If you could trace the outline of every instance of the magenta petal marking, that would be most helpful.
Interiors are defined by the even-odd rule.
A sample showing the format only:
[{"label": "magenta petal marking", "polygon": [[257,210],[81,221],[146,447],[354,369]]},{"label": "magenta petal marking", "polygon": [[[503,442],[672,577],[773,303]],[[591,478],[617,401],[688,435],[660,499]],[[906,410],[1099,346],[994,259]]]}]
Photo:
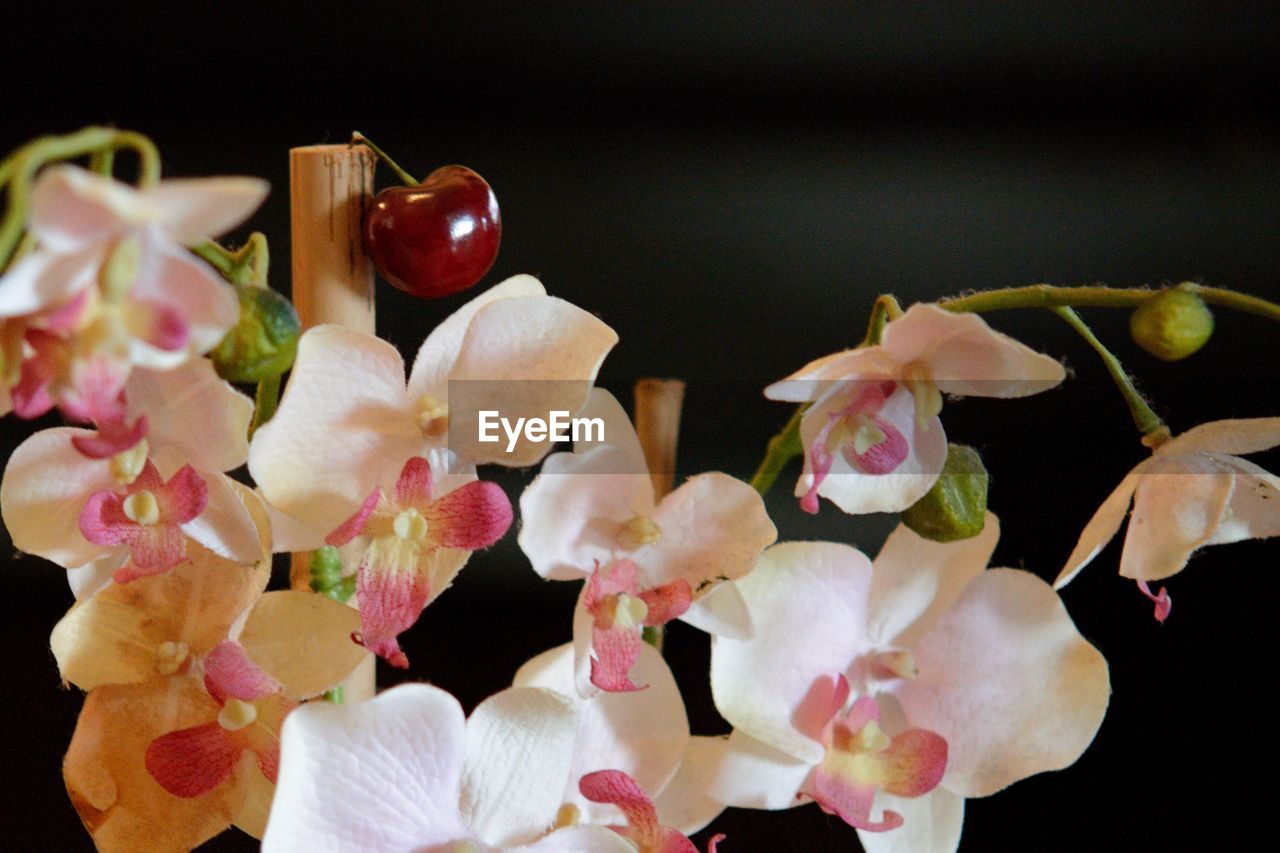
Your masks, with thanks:
[{"label": "magenta petal marking", "polygon": [[[673,829],[663,827],[659,822],[653,802],[630,776],[620,770],[602,770],[584,775],[579,782],[579,789],[582,795],[592,802],[615,805],[623,812],[628,822],[626,826],[610,826],[614,831],[634,842],[646,853],[698,853],[697,849],[684,835]],[[714,845],[722,836],[717,836],[709,850],[714,850]]]},{"label": "magenta petal marking", "polygon": [[190,327],[183,315],[176,309],[159,303],[141,300],[132,300],[132,308],[135,316],[141,320],[140,337],[156,348],[168,351],[177,351],[185,347],[190,337]]},{"label": "magenta petal marking", "polygon": [[204,509],[207,504],[207,485],[203,478],[189,465],[185,465],[157,492],[156,496],[164,521],[175,524],[183,524],[196,518]]},{"label": "magenta petal marking", "polygon": [[325,537],[326,544],[337,547],[347,544],[361,532],[381,499],[381,487],[375,487],[366,498],[359,510],[336,528]]},{"label": "magenta petal marking", "polygon": [[1138,580],[1137,584],[1141,593],[1154,603],[1154,617],[1158,623],[1164,623],[1171,611],[1172,601],[1166,587],[1161,587],[1157,593],[1153,593],[1148,583],[1144,580]]},{"label": "magenta petal marking", "polygon": [[55,333],[69,333],[74,331],[80,324],[89,305],[90,289],[86,287],[62,305],[40,318],[40,324],[46,329]]},{"label": "magenta petal marking", "polygon": [[891,810],[884,810],[880,821],[873,821],[870,817],[875,788],[869,784],[855,782],[835,773],[827,771],[820,767],[815,773],[813,779],[813,790],[808,793],[825,812],[836,815],[855,828],[873,832],[883,832],[902,826],[903,819],[900,814]]},{"label": "magenta petal marking", "polygon": [[222,705],[228,697],[246,701],[250,701],[282,692],[283,685],[255,664],[241,645],[236,641],[224,640],[212,649],[204,659],[204,683],[207,691]]},{"label": "magenta petal marking", "polygon": [[273,784],[277,781],[280,756],[279,744],[272,747],[254,751],[259,768],[265,778]]},{"label": "magenta petal marking", "polygon": [[662,625],[684,614],[692,603],[692,591],[688,582],[682,578],[667,584],[640,592],[638,596],[647,605],[648,611],[643,623],[648,626]]},{"label": "magenta petal marking", "polygon": [[422,457],[412,457],[404,465],[397,481],[395,492],[396,503],[402,507],[421,506],[431,502],[433,490],[433,476],[429,461]]},{"label": "magenta petal marking", "polygon": [[830,432],[843,416],[839,413],[833,413],[828,416],[828,421],[813,440],[809,449],[809,457],[812,480],[808,490],[800,499],[800,508],[810,514],[816,514],[819,508],[818,489],[829,474],[834,458],[827,445]]},{"label": "magenta petal marking", "polygon": [[169,793],[179,797],[192,798],[200,796],[218,787],[230,777],[243,750],[241,745],[233,741],[216,721],[202,725],[169,733],[153,740],[145,751],[144,762],[149,774]]},{"label": "magenta petal marking", "polygon": [[362,632],[353,639],[397,668],[408,668],[408,659],[398,645],[397,636],[415,623],[430,599],[431,589],[427,572],[418,565],[418,550],[405,542],[374,542],[367,550],[357,570],[357,594],[362,625]]},{"label": "magenta petal marking", "polygon": [[849,683],[843,675],[820,676],[813,681],[805,696],[792,714],[792,723],[796,730],[817,741],[822,741],[824,728],[843,707],[848,698],[850,691]]},{"label": "magenta petal marking", "polygon": [[71,442],[77,451],[88,458],[103,459],[112,457],[133,447],[148,435],[149,425],[147,417],[143,414],[130,426],[122,419],[118,421],[99,421],[97,433],[89,436],[79,435],[72,438]]},{"label": "magenta petal marking", "polygon": [[[152,527],[145,527],[131,523],[132,529],[129,543],[131,550],[131,563],[117,573],[132,579],[142,575],[153,574],[165,571],[184,562],[186,555],[186,535],[175,525],[159,525]],[[126,571],[131,567],[138,570],[131,575]]]},{"label": "magenta petal marking", "polygon": [[852,465],[867,474],[876,475],[888,474],[897,469],[910,453],[910,447],[908,441],[896,427],[881,418],[874,418],[874,425],[886,435],[884,440],[868,448],[865,454],[857,454],[852,444],[846,444],[843,450],[846,459]]},{"label": "magenta petal marking", "polygon": [[592,650],[590,682],[604,692],[630,692],[646,689],[648,685],[637,685],[629,677],[630,670],[640,655],[643,639],[641,632],[636,628],[601,627],[597,624],[592,630]]},{"label": "magenta petal marking", "polygon": [[74,386],[60,396],[59,407],[70,419],[95,423],[123,421],[126,415],[124,388],[129,372],[128,365],[103,357],[98,357],[85,361],[80,361],[70,373]]},{"label": "magenta petal marking", "polygon": [[79,528],[86,540],[94,544],[107,546],[123,544],[129,541],[134,524],[123,512],[123,496],[109,490],[94,492],[88,499],[79,516]]},{"label": "magenta petal marking", "polygon": [[431,503],[426,515],[433,540],[443,547],[477,550],[492,545],[504,536],[513,521],[513,510],[510,502],[502,488],[491,482],[476,481],[467,484]]},{"label": "magenta petal marking", "polygon": [[26,343],[34,352],[22,362],[18,381],[10,391],[14,412],[19,418],[30,419],[45,414],[54,406],[54,400],[50,388],[64,366],[67,356],[67,343],[60,337],[38,329],[28,329],[24,337]]}]

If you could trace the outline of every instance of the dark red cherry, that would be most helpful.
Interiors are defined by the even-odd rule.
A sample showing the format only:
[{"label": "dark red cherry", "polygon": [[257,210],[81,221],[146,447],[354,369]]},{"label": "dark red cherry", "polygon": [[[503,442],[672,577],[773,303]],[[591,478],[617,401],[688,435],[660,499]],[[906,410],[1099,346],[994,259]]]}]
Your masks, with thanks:
[{"label": "dark red cherry", "polygon": [[501,227],[499,207],[492,189],[482,177],[466,167],[450,164],[434,171],[418,185],[390,187],[377,194],[364,220],[364,249],[381,275],[397,288],[422,298],[438,298],[467,289],[479,281],[491,267],[499,250]]}]

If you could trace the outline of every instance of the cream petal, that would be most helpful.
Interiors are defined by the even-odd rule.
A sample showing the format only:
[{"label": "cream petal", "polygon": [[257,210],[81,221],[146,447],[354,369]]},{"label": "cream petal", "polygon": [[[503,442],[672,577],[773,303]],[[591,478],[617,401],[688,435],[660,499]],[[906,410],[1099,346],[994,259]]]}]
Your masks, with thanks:
[{"label": "cream petal", "polygon": [[948,610],[967,585],[985,569],[995,549],[1000,533],[999,519],[992,513],[987,511],[982,532],[971,538],[950,543],[928,541],[901,524],[890,534],[873,563],[874,569],[869,608],[868,634],[871,639],[885,646],[909,647],[940,615]]},{"label": "cream petal", "polygon": [[747,639],[754,633],[754,627],[745,601],[736,585],[731,583],[720,583],[711,587],[703,594],[693,600],[688,609],[679,619],[709,634],[725,636],[734,639]]},{"label": "cream petal", "polygon": [[1080,635],[1057,595],[1045,582],[1026,571],[991,568],[972,581],[954,605],[913,648],[918,677],[901,682],[894,692],[911,726],[935,732],[948,741],[948,762],[942,785],[965,797],[987,796],[1025,777],[1071,765],[1092,741],[1103,719],[1110,693],[1107,664],[1101,654]]},{"label": "cream petal", "polygon": [[[132,299],[165,306],[183,318],[189,326],[189,336],[185,349],[185,354],[200,355],[214,348],[239,319],[239,301],[233,288],[219,277],[210,267],[184,250],[152,241],[148,244],[151,250],[144,263],[148,272],[139,275],[130,293]],[[155,352],[154,359],[164,358],[166,363],[153,365],[144,360],[134,362],[164,370],[173,367],[167,362],[174,354],[146,346]],[[146,345],[134,339],[141,347]]]},{"label": "cream petal", "polygon": [[797,798],[816,762],[803,760],[781,751],[742,732],[736,730],[728,737],[706,793],[711,797],[730,806],[759,809],[776,810],[791,808],[806,802]]},{"label": "cream petal", "polygon": [[[636,683],[649,685],[645,690],[627,693],[599,693],[591,699],[577,701],[578,720],[572,767],[561,800],[576,805],[586,823],[623,823],[623,815],[615,806],[591,802],[581,795],[576,783],[584,774],[604,769],[616,769],[625,772],[646,791],[660,791],[667,786],[681,764],[690,740],[683,700],[673,676],[659,652],[645,644],[631,672]],[[535,657],[520,668],[513,682],[516,686],[547,688],[571,697],[576,696],[573,644],[565,644]]]},{"label": "cream petal", "polygon": [[38,249],[23,257],[0,277],[0,318],[17,317],[30,315],[62,306],[83,290],[96,285],[97,274],[103,259],[103,252],[99,246],[91,245],[66,254],[55,253]]},{"label": "cream petal", "polygon": [[41,171],[32,188],[30,199],[29,228],[43,246],[55,252],[64,253],[98,242],[109,240],[133,225],[145,222],[154,217],[155,211],[142,201],[137,191],[128,185],[95,174],[71,164],[56,164]]},{"label": "cream petal", "polygon": [[369,653],[351,641],[351,634],[360,630],[360,619],[358,611],[341,603],[306,590],[285,590],[265,593],[250,612],[238,639],[252,660],[262,669],[284,685],[285,696],[298,700],[314,697],[342,682]]},{"label": "cream petal", "polygon": [[170,371],[134,370],[125,386],[130,418],[147,415],[149,426],[148,437],[152,457],[160,468],[176,468],[188,463],[198,470],[225,472],[243,465],[248,457],[248,430],[254,407],[254,401],[218,377],[209,359],[195,358]]},{"label": "cream petal", "polygon": [[85,565],[67,570],[68,585],[77,601],[92,597],[112,582],[114,572],[125,564],[130,556],[126,553],[110,553]]},{"label": "cream petal", "polygon": [[546,688],[510,687],[479,704],[466,723],[466,750],[463,768],[460,813],[485,843],[507,846],[531,841],[546,830],[561,802],[560,793],[568,783],[577,728],[577,711],[571,698]]},{"label": "cream petal", "polygon": [[506,453],[506,443],[478,443],[478,410],[497,410],[514,424],[519,417],[546,419],[552,410],[576,414],[584,407],[602,360],[618,340],[615,332],[593,315],[561,299],[550,297],[496,299],[478,310],[467,329],[448,379],[452,384],[449,391],[451,446],[465,459],[520,467],[535,463],[545,455],[551,444],[520,439],[511,453]]},{"label": "cream petal", "polygon": [[375,337],[336,326],[324,325],[308,330],[300,339],[295,364],[275,417],[256,432],[250,446],[249,470],[267,500],[281,511],[316,529],[332,531],[352,514],[376,486],[392,488],[406,460],[424,450],[424,441],[412,418],[404,389],[403,362],[393,346]]},{"label": "cream petal", "polygon": [[655,798],[655,804],[661,825],[674,828],[686,835],[692,835],[709,825],[725,808],[725,804],[711,797],[707,792],[712,782],[718,775],[728,747],[728,738],[698,736],[690,738],[677,773]]},{"label": "cream petal", "polygon": [[107,460],[91,460],[77,452],[70,441],[75,437],[95,435],[91,430],[57,427],[34,433],[16,448],[6,464],[0,488],[0,509],[16,549],[45,558],[67,568],[79,567],[115,552],[87,541],[80,532],[78,520],[85,503],[92,494],[100,490],[117,488]]},{"label": "cream petal", "polygon": [[891,810],[903,816],[904,822],[899,828],[886,832],[871,832],[858,830],[858,837],[865,853],[954,853],[959,847],[964,816],[965,799],[941,787],[937,787],[930,792],[919,797],[905,798],[877,792],[873,811]]},{"label": "cream petal", "polygon": [[833,543],[783,542],[766,550],[752,573],[735,582],[747,602],[756,630],[749,640],[712,636],[711,682],[715,703],[721,714],[737,729],[812,765],[822,759],[823,747],[797,726],[796,716],[818,681],[842,675],[865,649],[866,607],[872,576],[871,562],[854,548]]},{"label": "cream petal", "polygon": [[441,690],[421,683],[395,687],[366,702],[349,705],[314,702],[301,706],[286,718],[281,735],[281,759],[276,791],[263,843],[263,851],[384,851],[394,853],[425,848],[471,836],[457,811],[465,748],[464,715],[455,698]]},{"label": "cream petal", "polygon": [[777,531],[767,514],[760,494],[746,483],[717,471],[692,477],[663,499],[654,512],[653,519],[662,532],[659,541],[635,551],[634,559],[641,568],[641,587],[658,586],[679,578],[687,580],[696,594],[711,584],[738,578],[751,571],[762,550],[776,541]]},{"label": "cream petal", "polygon": [[1214,456],[1218,461],[1236,471],[1236,481],[1228,509],[1206,544],[1221,544],[1280,535],[1280,478],[1251,462],[1233,456]]},{"label": "cream petal", "polygon": [[1181,571],[1195,550],[1208,543],[1225,515],[1231,501],[1236,479],[1233,469],[1204,454],[1190,456],[1158,457],[1142,476],[1135,490],[1132,511],[1121,557],[1120,574],[1125,577],[1147,581],[1161,580]]},{"label": "cream petal", "polygon": [[168,179],[140,192],[142,201],[158,210],[164,233],[182,246],[194,246],[208,239],[222,235],[245,221],[259,208],[269,192],[269,184],[264,180],[250,177],[229,176],[195,179]]},{"label": "cream petal", "polygon": [[1267,450],[1280,444],[1280,418],[1232,419],[1210,422],[1195,427],[1168,441],[1157,450],[1157,454],[1170,456],[1204,452],[1240,456]]},{"label": "cream petal", "polygon": [[952,395],[1010,398],[1036,394],[1060,384],[1066,375],[1059,361],[1036,352],[1013,338],[995,331],[977,314],[951,312],[932,304],[918,303],[910,307],[901,318],[886,325],[882,338],[882,347],[902,365],[921,364],[941,391]]},{"label": "cream petal", "polygon": [[605,563],[620,551],[627,550],[619,538],[619,529],[634,516],[652,516],[654,508],[652,482],[647,474],[627,473],[631,464],[624,450],[605,444],[581,453],[556,453],[547,458],[540,473],[522,494],[519,502],[522,522],[517,540],[538,575],[554,580],[567,580],[589,576],[596,560]]},{"label": "cream petal", "polygon": [[814,361],[787,377],[766,387],[764,394],[768,399],[801,403],[817,401],[836,390],[837,384],[846,381],[897,377],[900,367],[882,348],[873,346],[836,353]]},{"label": "cream petal", "polygon": [[183,531],[194,540],[220,556],[244,564],[255,563],[270,556],[270,541],[262,539],[254,515],[265,516],[265,509],[259,506],[250,510],[250,504],[260,504],[261,500],[256,493],[247,490],[224,474],[203,472],[202,476],[206,485],[207,501],[205,508],[197,517],[182,525]]},{"label": "cream petal", "polygon": [[1089,564],[1114,536],[1124,521],[1135,491],[1141,481],[1143,471],[1151,462],[1146,460],[1130,472],[1104,501],[1084,528],[1077,543],[1063,568],[1054,582],[1054,587],[1060,589],[1072,580],[1083,568]]},{"label": "cream petal", "polygon": [[243,793],[243,800],[235,815],[233,825],[256,839],[261,840],[265,832],[272,800],[274,796],[275,786],[262,773],[256,761],[251,759],[247,761],[243,760],[237,769],[236,780],[237,785]]},{"label": "cream petal", "polygon": [[603,423],[603,439],[599,441],[585,439],[574,443],[574,454],[581,454],[603,444],[611,445],[620,449],[626,455],[616,460],[617,468],[602,473],[648,473],[648,467],[639,439],[628,415],[618,400],[609,392],[601,388],[593,388],[586,405],[579,413],[579,417],[597,419]]},{"label": "cream petal", "polygon": [[443,401],[447,400],[449,375],[460,351],[469,325],[480,310],[491,303],[499,300],[545,296],[545,289],[536,278],[523,274],[506,279],[467,302],[437,326],[424,341],[416,355],[408,382],[409,397],[416,400],[423,395],[430,394]]}]

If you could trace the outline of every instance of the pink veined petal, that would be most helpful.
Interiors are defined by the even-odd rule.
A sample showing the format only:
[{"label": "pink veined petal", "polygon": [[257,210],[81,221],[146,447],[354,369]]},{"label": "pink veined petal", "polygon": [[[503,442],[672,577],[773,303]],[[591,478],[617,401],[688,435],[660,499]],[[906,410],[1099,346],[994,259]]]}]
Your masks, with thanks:
[{"label": "pink veined petal", "polygon": [[432,501],[433,481],[430,463],[427,458],[414,456],[406,462],[397,481],[395,492],[395,501],[400,506],[415,506],[428,504]]},{"label": "pink veined petal", "polygon": [[265,778],[273,784],[277,781],[280,758],[280,749],[278,744],[270,747],[254,750],[255,757],[260,770]]},{"label": "pink veined petal", "polygon": [[67,342],[62,337],[37,329],[28,329],[24,339],[34,352],[22,362],[18,382],[9,390],[14,412],[20,418],[29,419],[37,417],[49,411],[55,402],[50,388],[64,369],[69,355]]},{"label": "pink veined petal", "polygon": [[692,591],[688,582],[681,578],[670,583],[641,591],[638,596],[648,606],[648,612],[644,620],[646,626],[662,625],[683,615],[688,609],[692,600]]},{"label": "pink veined petal", "polygon": [[635,562],[627,559],[618,559],[604,566],[597,566],[588,580],[585,601],[588,610],[593,611],[598,608],[605,597],[622,593],[634,596],[639,594],[637,579],[638,567]]},{"label": "pink veined petal", "polygon": [[433,540],[443,547],[476,550],[491,546],[504,536],[513,521],[512,506],[504,491],[495,483],[484,481],[472,481],[443,496],[429,506],[426,515]]},{"label": "pink veined petal", "polygon": [[202,512],[207,504],[208,490],[205,481],[189,464],[177,471],[156,493],[156,498],[160,508],[162,518],[166,523],[181,524],[190,521]]},{"label": "pink veined petal", "polygon": [[644,642],[639,628],[602,627],[598,624],[592,628],[592,651],[590,681],[599,689],[610,693],[643,690],[648,685],[637,685],[630,678],[630,670],[640,655]]},{"label": "pink veined petal", "polygon": [[361,533],[369,518],[377,507],[382,497],[381,487],[376,487],[368,495],[359,509],[351,516],[325,537],[325,543],[332,546],[339,547],[347,544]]},{"label": "pink veined petal", "polygon": [[137,528],[137,533],[130,539],[130,561],[114,572],[113,579],[116,583],[123,584],[142,577],[164,572],[186,561],[186,536],[177,526],[162,525],[150,528]]},{"label": "pink veined petal", "polygon": [[281,683],[258,667],[239,643],[231,640],[224,640],[214,647],[204,659],[204,681],[206,689],[221,705],[228,697],[246,701],[250,701],[284,691]]},{"label": "pink veined petal", "polygon": [[874,785],[849,778],[821,767],[814,772],[811,788],[805,791],[825,812],[838,816],[848,824],[858,829],[874,832],[882,832],[895,829],[903,824],[902,815],[886,809],[878,821],[870,819],[875,791]]},{"label": "pink veined petal", "polygon": [[625,828],[615,827],[622,834],[638,843],[643,850],[664,853],[696,849],[681,835],[686,846],[672,846],[671,831],[665,829],[658,821],[656,809],[651,799],[627,774],[617,770],[607,769],[586,774],[579,781],[580,793],[590,801],[615,805],[623,811],[628,823]]},{"label": "pink veined petal", "polygon": [[148,772],[167,791],[175,796],[187,798],[198,797],[218,787],[229,779],[243,751],[243,747],[234,741],[216,721],[206,724],[169,733],[153,740],[147,748],[144,760]]},{"label": "pink veined petal", "polygon": [[1144,580],[1138,580],[1137,585],[1142,595],[1152,602],[1154,606],[1153,616],[1157,622],[1162,623],[1166,621],[1171,611],[1172,605],[1172,600],[1166,588],[1162,586],[1157,592],[1153,593],[1149,584]]},{"label": "pink veined petal", "polygon": [[80,530],[85,539],[94,544],[107,546],[127,544],[131,541],[136,523],[127,518],[123,510],[123,497],[112,490],[102,490],[92,494],[86,502],[79,516],[79,524]]},{"label": "pink veined petal", "polygon": [[908,441],[894,425],[878,417],[873,419],[874,425],[886,435],[884,440],[869,447],[865,453],[859,454],[852,444],[846,444],[843,450],[846,460],[865,473],[875,475],[889,474],[896,470],[907,457],[910,451]]},{"label": "pink veined petal", "polygon": [[431,588],[427,572],[419,564],[420,553],[417,547],[397,538],[389,537],[370,544],[357,570],[357,591],[362,627],[360,635],[352,638],[397,668],[407,668],[408,662],[396,639],[399,634],[413,625],[430,600]]}]

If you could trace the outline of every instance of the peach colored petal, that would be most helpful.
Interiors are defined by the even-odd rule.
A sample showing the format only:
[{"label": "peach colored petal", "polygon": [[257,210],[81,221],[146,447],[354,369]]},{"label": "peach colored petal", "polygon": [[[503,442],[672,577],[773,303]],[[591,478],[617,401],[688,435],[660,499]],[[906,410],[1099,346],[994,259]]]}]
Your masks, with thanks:
[{"label": "peach colored petal", "polygon": [[257,665],[282,682],[285,695],[295,699],[311,698],[342,682],[368,653],[351,641],[351,634],[360,629],[360,617],[356,610],[326,597],[306,591],[272,591],[263,595],[250,612],[238,639]]}]

